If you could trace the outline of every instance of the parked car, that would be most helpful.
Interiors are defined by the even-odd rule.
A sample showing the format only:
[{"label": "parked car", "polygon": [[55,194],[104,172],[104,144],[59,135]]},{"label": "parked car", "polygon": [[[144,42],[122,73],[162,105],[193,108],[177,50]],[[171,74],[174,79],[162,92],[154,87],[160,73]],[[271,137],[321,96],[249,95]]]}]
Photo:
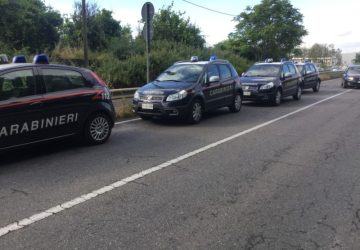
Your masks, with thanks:
[{"label": "parked car", "polygon": [[360,87],[360,65],[350,65],[345,71],[343,75],[342,80],[341,86],[344,88],[352,87],[356,87],[356,88]]},{"label": "parked car", "polygon": [[243,90],[244,100],[259,101],[264,101],[269,102],[276,106],[280,104],[283,97],[292,96],[294,100],[300,100],[302,93],[302,78],[299,72],[293,63],[288,61],[282,62],[272,62],[256,63],[247,70],[247,72],[243,73],[240,79]]},{"label": "parked car", "polygon": [[299,63],[295,64],[297,68],[301,74],[303,78],[302,81],[302,87],[303,89],[307,89],[312,88],[314,92],[319,92],[320,88],[321,81],[319,73],[316,67],[313,63],[307,62],[303,63]]},{"label": "parked car", "polygon": [[[20,146],[77,135],[90,144],[102,144],[109,138],[114,122],[115,114],[109,90],[106,85],[94,72],[82,68],[48,64],[46,55],[42,55],[35,58],[35,63],[16,63],[0,65],[0,150],[8,149]],[[24,61],[16,58],[12,61]]]},{"label": "parked car", "polygon": [[192,57],[191,61],[185,61],[177,62],[163,72],[153,81],[143,86],[134,94],[133,103],[133,111],[143,119],[150,119],[154,117],[172,117],[186,120],[190,123],[198,123],[202,118],[204,112],[222,107],[229,107],[231,112],[239,112],[242,105],[242,91],[238,74],[230,62],[225,60],[218,60],[213,58],[209,61],[198,61],[197,57]]}]

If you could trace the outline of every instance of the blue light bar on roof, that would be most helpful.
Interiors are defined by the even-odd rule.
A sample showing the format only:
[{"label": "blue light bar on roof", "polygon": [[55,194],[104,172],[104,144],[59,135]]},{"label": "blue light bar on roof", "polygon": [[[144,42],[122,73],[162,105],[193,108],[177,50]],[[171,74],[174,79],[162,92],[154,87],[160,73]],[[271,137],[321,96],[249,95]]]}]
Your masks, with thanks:
[{"label": "blue light bar on roof", "polygon": [[12,60],[12,63],[26,63],[26,59],[24,55],[17,55],[19,56],[14,56]]},{"label": "blue light bar on roof", "polygon": [[49,64],[49,60],[47,55],[45,54],[38,54],[40,55],[35,55],[33,59],[33,63],[38,64]]},{"label": "blue light bar on roof", "polygon": [[214,61],[218,58],[214,55],[213,55],[210,57],[210,61]]}]

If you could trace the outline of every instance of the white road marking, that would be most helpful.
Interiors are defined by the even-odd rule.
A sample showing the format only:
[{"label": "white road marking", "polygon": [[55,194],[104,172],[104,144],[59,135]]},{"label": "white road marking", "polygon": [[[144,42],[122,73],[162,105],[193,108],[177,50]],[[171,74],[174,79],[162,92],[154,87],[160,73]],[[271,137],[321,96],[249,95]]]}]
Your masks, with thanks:
[{"label": "white road marking", "polygon": [[134,118],[136,119],[132,119],[119,122],[115,122],[115,126],[116,125],[124,124],[134,122],[142,119],[140,118]]},{"label": "white road marking", "polygon": [[101,188],[80,196],[74,199],[61,204],[39,213],[33,215],[29,217],[0,228],[0,237],[1,237],[11,232],[16,231],[32,224],[68,209],[72,207],[83,203],[98,196],[125,185],[150,174],[171,166],[184,160],[208,150],[247,134],[298,113],[321,103],[342,95],[351,91],[352,90],[347,90],[314,103],[284,115],[261,124],[228,137],[210,144],[188,153],[158,165],[145,170]]}]

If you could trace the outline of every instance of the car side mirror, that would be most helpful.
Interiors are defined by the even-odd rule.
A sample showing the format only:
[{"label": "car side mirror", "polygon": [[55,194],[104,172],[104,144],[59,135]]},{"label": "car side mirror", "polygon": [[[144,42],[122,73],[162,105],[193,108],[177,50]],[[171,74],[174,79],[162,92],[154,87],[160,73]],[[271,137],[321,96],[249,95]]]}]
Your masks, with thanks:
[{"label": "car side mirror", "polygon": [[216,82],[218,82],[220,80],[219,76],[210,76],[209,81],[209,83]]},{"label": "car side mirror", "polygon": [[244,76],[245,75],[244,71],[241,75],[242,76]]}]

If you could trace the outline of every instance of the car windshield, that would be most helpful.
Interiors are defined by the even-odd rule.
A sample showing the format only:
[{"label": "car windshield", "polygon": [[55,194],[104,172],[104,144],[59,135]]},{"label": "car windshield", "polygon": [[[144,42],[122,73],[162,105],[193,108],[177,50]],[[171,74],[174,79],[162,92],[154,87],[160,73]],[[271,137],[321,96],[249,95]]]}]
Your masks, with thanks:
[{"label": "car windshield", "polygon": [[244,76],[253,77],[276,77],[279,75],[280,69],[280,65],[262,64],[256,64],[249,68],[249,69],[244,75]]},{"label": "car windshield", "polygon": [[360,67],[351,67],[353,68],[349,68],[348,73],[349,74],[360,74]]},{"label": "car windshield", "polygon": [[200,75],[203,71],[204,65],[194,64],[178,64],[172,66],[162,73],[156,80],[157,81],[164,81],[185,82],[189,82],[194,83],[198,80]]}]

